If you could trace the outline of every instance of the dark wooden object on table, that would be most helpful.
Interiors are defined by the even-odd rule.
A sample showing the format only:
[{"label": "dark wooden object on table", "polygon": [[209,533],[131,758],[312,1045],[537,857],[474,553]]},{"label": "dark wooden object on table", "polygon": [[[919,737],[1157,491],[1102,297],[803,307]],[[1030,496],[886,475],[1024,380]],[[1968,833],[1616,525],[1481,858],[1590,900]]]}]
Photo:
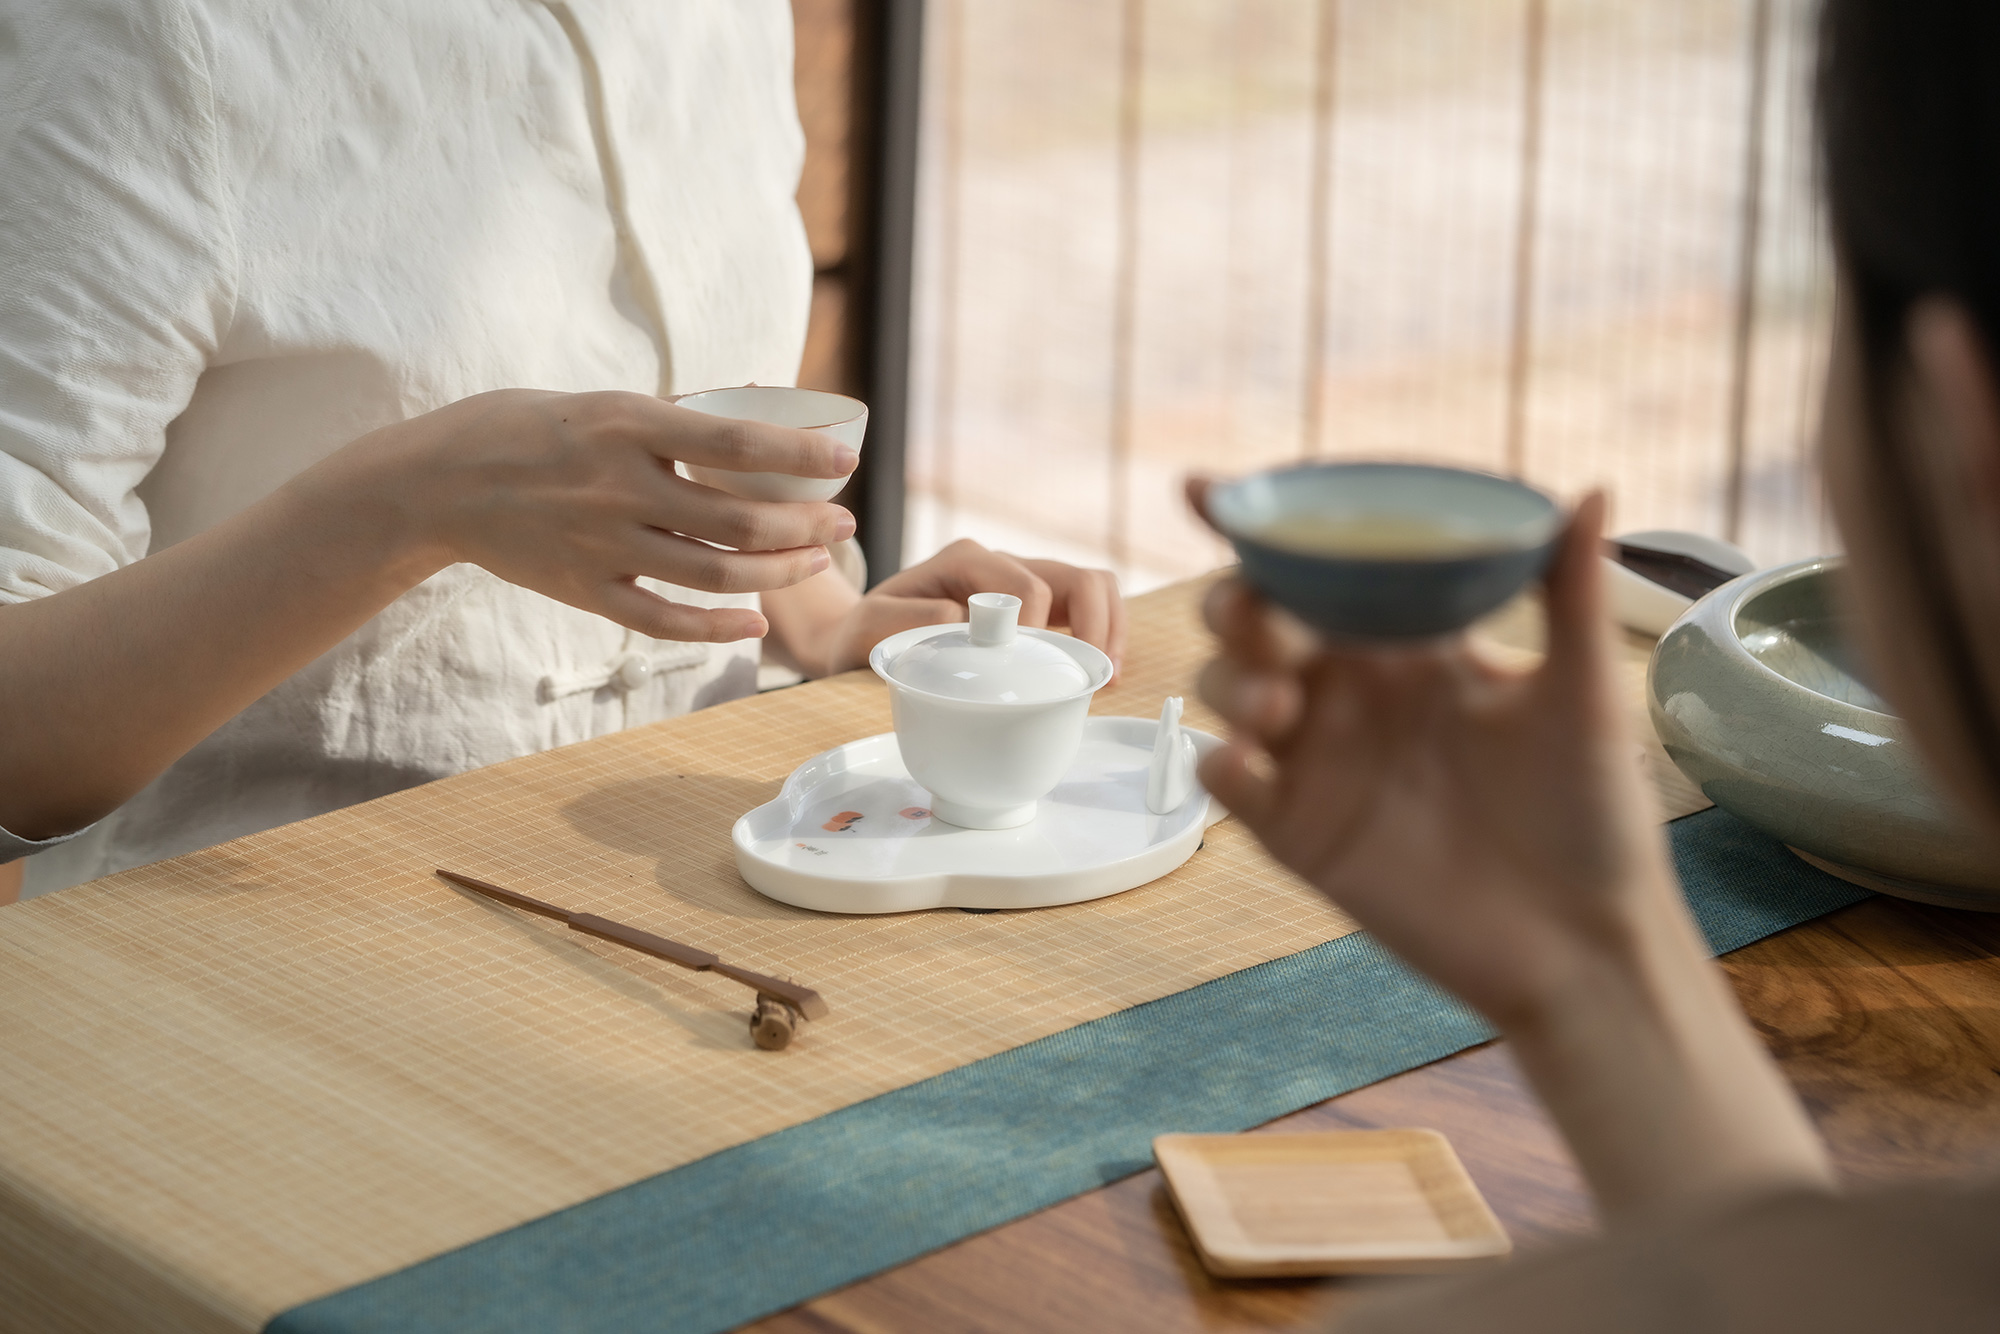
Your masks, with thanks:
[{"label": "dark wooden object on table", "polygon": [[[1804,1097],[1846,1179],[1857,1187],[1916,1179],[1958,1178],[2000,1172],[2000,915],[1967,914],[1880,897],[1734,952],[1722,961],[1749,1014]],[[1057,1329],[1158,1334],[1315,1327],[1369,1288],[1366,1280],[1220,1282],[1203,1272],[1156,1171],[1150,1170],[751,1325],[760,1334],[870,1334],[946,1330],[1028,1334]],[[1593,1216],[1583,1181],[1501,1044],[1491,1044],[1309,1108],[1263,1128],[1272,1131],[1427,1126],[1443,1131],[1522,1251],[1589,1231]]]},{"label": "dark wooden object on table", "polygon": [[560,921],[574,931],[614,943],[694,971],[711,971],[754,989],[759,1001],[749,1021],[755,1045],[771,1051],[787,1047],[801,1021],[824,1017],[830,1009],[817,991],[805,986],[724,963],[713,953],[593,914],[570,911],[495,884],[439,868],[434,873],[448,883],[527,912]]},{"label": "dark wooden object on table", "polygon": [[750,1031],[755,1045],[764,1050],[782,1050],[789,1045],[803,1019],[799,1012],[790,1005],[766,995],[760,995],[750,1019]]},{"label": "dark wooden object on table", "polygon": [[1606,552],[1616,562],[1644,578],[1691,599],[1698,599],[1738,576],[1692,556],[1679,552],[1661,550],[1620,540],[1606,542]]}]

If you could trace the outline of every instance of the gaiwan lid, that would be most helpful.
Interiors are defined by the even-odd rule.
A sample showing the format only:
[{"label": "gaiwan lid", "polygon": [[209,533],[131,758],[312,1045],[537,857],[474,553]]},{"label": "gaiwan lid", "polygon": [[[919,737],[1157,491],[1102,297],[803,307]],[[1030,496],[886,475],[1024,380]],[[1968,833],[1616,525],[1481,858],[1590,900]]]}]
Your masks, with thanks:
[{"label": "gaiwan lid", "polygon": [[1090,688],[1090,675],[1067,651],[1043,638],[1018,633],[1019,598],[1006,594],[980,593],[968,599],[969,621],[967,627],[928,636],[907,647],[885,667],[895,681],[930,694],[971,702],[1003,704],[1043,703],[1073,696]]}]

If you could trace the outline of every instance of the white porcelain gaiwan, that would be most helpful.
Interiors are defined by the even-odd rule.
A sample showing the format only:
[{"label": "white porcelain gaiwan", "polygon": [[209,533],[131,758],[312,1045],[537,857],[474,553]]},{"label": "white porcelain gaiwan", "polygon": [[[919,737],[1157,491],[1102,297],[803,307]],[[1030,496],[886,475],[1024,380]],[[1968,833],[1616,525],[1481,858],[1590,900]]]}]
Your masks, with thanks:
[{"label": "white porcelain gaiwan", "polygon": [[1111,662],[1100,650],[1068,635],[1018,626],[1019,598],[985,592],[968,599],[969,623],[916,628],[882,640],[870,654],[870,666],[890,687],[894,729],[903,761],[911,776],[930,792],[933,817],[969,829],[1008,829],[1033,820],[1039,800],[1055,788],[1078,755],[1091,696],[1111,679]]}]

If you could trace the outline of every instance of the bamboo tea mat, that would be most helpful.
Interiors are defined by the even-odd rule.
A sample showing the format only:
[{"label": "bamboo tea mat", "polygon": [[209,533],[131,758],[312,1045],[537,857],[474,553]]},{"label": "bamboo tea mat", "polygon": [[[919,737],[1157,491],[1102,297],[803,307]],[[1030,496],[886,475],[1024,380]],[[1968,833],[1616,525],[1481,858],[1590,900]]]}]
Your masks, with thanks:
[{"label": "bamboo tea mat", "polygon": [[[811,753],[889,728],[885,696],[872,676],[856,673],[460,776],[0,911],[0,1256],[0,1307],[39,1328],[257,1329],[279,1313],[555,1213],[641,1183],[813,1124],[1003,1053],[1050,1050],[1067,1033],[1105,1033],[1107,1017],[1164,1013],[1150,1003],[1339,941],[1362,972],[1381,965],[1345,918],[1270,862],[1232,821],[1217,826],[1190,864],[1156,884],[1096,903],[1017,914],[928,913],[884,918],[823,917],[762,900],[736,876],[727,831]],[[438,864],[700,945],[741,966],[794,975],[821,990],[834,1009],[782,1055],[755,1051],[747,1036],[748,991],[590,941],[449,889],[428,874]],[[1197,622],[1198,584],[1136,600],[1125,674],[1093,711],[1154,716],[1165,693],[1186,693],[1208,643]],[[1666,815],[1700,804],[1653,746]],[[1527,643],[1525,612],[1501,623],[1502,636]],[[1189,722],[1215,724],[1190,698]]]},{"label": "bamboo tea mat", "polygon": [[[1357,933],[1062,1032],[740,1146],[278,1316],[268,1334],[399,1334],[410,1330],[522,1334],[713,1334],[817,1295],[1151,1166],[1150,1140],[1159,1132],[1236,1132],[1483,1042],[1493,1035],[1477,1017]],[[1696,917],[1715,952],[1725,952],[1869,896],[1867,892],[1808,865],[1774,841],[1712,807],[1668,826],[1674,861]]]}]

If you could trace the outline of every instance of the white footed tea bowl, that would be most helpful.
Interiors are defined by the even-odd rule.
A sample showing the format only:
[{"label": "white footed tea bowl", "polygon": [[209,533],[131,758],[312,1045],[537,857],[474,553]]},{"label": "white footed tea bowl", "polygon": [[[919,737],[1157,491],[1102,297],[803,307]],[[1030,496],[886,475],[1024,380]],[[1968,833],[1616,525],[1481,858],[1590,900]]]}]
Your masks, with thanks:
[{"label": "white footed tea bowl", "polygon": [[1951,907],[2000,911],[2000,856],[1939,797],[1898,720],[1863,678],[1848,647],[1831,587],[1842,563],[1838,558],[1817,558],[1737,578],[1700,599],[1662,638],[1649,669],[1648,700],[1653,723],[1669,756],[1709,799],[1828,871],[1883,893]]},{"label": "white footed tea bowl", "polygon": [[1077,757],[1091,696],[1111,678],[1111,661],[1095,647],[1065,634],[1018,626],[1019,598],[983,592],[968,600],[969,623],[921,627],[888,637],[873,648],[869,664],[890,688],[894,730],[905,768],[932,795],[932,816],[967,829],[1008,829],[1033,820],[1039,800],[1055,788]]},{"label": "white footed tea bowl", "polygon": [[[779,386],[746,386],[700,391],[675,398],[676,405],[710,415],[824,432],[859,452],[865,436],[869,408],[859,400],[831,392]],[[850,478],[811,478],[779,473],[747,472],[684,464],[688,475],[697,482],[749,500],[783,502],[830,501],[847,483]]]}]

